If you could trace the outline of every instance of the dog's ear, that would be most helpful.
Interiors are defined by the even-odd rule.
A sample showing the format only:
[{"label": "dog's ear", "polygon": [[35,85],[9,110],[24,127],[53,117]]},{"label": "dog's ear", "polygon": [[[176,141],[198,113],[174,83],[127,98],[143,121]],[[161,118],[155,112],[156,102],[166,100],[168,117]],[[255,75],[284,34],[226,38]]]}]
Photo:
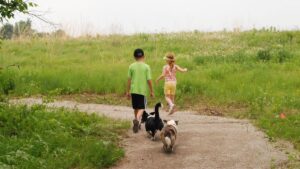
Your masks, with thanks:
[{"label": "dog's ear", "polygon": [[167,120],[163,120],[164,124],[165,123],[169,122]]},{"label": "dog's ear", "polygon": [[177,119],[175,122],[177,126],[179,122],[179,121]]}]

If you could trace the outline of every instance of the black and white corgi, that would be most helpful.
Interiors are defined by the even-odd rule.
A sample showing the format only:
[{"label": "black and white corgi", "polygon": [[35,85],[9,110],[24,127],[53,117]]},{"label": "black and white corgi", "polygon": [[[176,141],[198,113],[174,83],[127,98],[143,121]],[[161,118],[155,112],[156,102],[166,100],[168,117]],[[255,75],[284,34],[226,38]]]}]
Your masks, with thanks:
[{"label": "black and white corgi", "polygon": [[161,140],[163,143],[163,149],[166,150],[164,151],[169,153],[174,151],[173,150],[177,137],[177,131],[178,121],[172,120],[164,120],[165,125],[161,132]]},{"label": "black and white corgi", "polygon": [[146,131],[150,134],[152,138],[150,139],[155,140],[155,135],[158,129],[159,130],[161,131],[164,126],[164,124],[162,120],[159,115],[159,108],[163,106],[162,105],[160,102],[155,105],[155,111],[149,114],[145,111],[143,113],[141,122],[144,123],[145,123],[145,127]]}]

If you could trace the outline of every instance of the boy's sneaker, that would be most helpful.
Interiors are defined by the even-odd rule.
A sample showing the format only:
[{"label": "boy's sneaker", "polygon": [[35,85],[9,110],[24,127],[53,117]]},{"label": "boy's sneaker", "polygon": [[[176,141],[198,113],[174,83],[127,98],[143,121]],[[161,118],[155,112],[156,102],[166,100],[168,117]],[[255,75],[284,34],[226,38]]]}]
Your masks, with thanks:
[{"label": "boy's sneaker", "polygon": [[133,121],[133,132],[136,133],[138,132],[139,128],[139,121],[135,119]]},{"label": "boy's sneaker", "polygon": [[173,114],[175,111],[175,104],[174,104],[170,106],[169,111],[169,115]]}]

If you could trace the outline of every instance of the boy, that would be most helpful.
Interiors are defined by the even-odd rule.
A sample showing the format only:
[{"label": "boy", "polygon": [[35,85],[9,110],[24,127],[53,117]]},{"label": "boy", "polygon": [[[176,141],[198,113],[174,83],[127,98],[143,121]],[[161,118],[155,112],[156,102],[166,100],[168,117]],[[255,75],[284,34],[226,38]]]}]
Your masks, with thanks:
[{"label": "boy", "polygon": [[136,61],[129,66],[128,75],[127,91],[126,94],[129,100],[131,96],[132,102],[132,106],[134,110],[134,115],[135,117],[133,121],[133,133],[137,133],[140,127],[140,123],[141,117],[146,106],[147,85],[149,86],[151,98],[152,97],[154,96],[151,78],[151,71],[149,65],[148,65],[144,63],[145,59],[144,53],[142,49],[136,49],[134,52],[134,57]]}]

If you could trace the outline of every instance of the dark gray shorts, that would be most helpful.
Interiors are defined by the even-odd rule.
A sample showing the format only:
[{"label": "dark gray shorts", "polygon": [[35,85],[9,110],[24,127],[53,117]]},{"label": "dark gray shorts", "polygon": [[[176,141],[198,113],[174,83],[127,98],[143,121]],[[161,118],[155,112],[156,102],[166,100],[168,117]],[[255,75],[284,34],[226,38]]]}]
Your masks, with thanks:
[{"label": "dark gray shorts", "polygon": [[143,95],[137,94],[133,94],[132,92],[131,96],[132,104],[133,109],[145,109],[146,105],[146,97]]}]

